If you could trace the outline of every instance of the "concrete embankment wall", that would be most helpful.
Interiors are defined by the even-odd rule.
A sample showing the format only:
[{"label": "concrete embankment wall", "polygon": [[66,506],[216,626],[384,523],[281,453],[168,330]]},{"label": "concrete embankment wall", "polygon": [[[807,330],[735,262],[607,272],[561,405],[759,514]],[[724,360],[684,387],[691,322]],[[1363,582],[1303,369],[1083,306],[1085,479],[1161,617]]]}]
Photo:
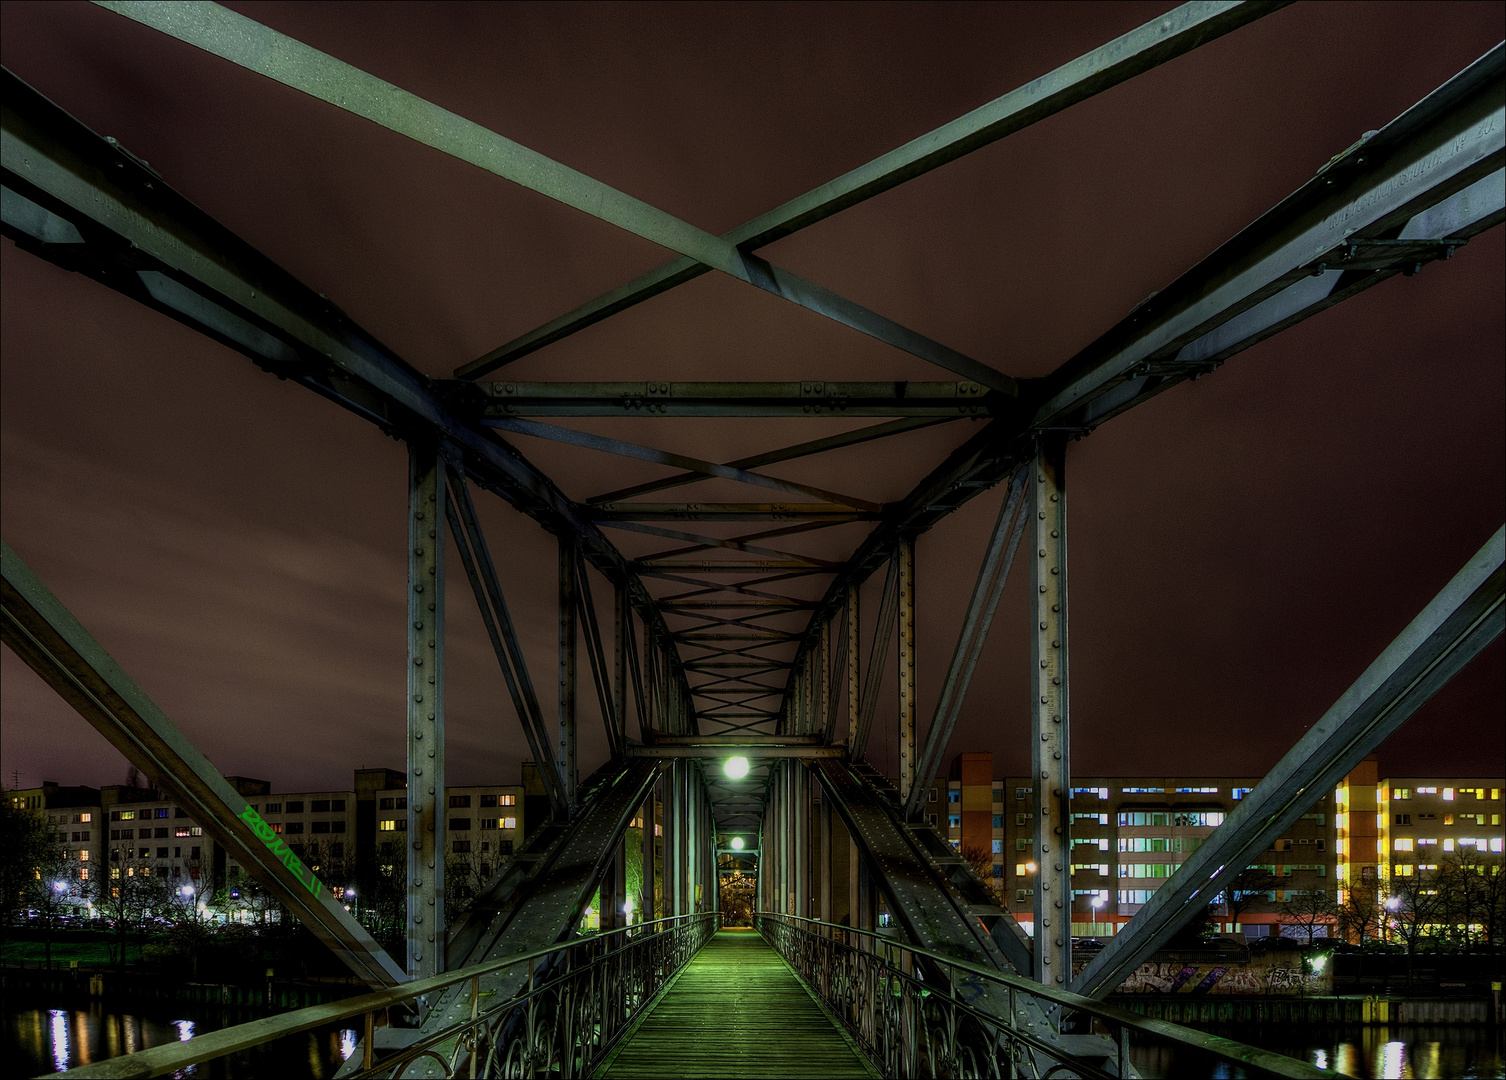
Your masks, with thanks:
[{"label": "concrete embankment wall", "polygon": [[1218,997],[1154,996],[1142,994],[1116,994],[1107,999],[1113,1004],[1151,1019],[1190,1024],[1241,1023],[1306,1024],[1456,1024],[1483,1025],[1491,1023],[1492,1003],[1484,1000],[1446,999],[1387,1000],[1370,998],[1301,998],[1247,995]]}]

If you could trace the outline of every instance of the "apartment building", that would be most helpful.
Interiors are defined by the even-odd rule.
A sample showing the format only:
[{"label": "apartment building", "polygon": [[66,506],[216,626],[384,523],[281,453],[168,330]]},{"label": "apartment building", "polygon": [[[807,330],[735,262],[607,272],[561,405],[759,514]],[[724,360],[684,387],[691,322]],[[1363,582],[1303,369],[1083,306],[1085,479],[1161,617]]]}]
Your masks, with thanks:
[{"label": "apartment building", "polygon": [[1501,873],[1506,856],[1506,780],[1500,777],[1381,777],[1373,755],[1350,772],[1336,793],[1338,812],[1338,885],[1341,900],[1354,887],[1381,888],[1387,881],[1438,870],[1441,862],[1451,857],[1477,863],[1488,873]]},{"label": "apartment building", "polygon": [[[451,857],[476,856],[478,861],[489,863],[512,854],[525,835],[524,806],[524,787],[520,784],[446,787],[446,844]],[[376,853],[379,859],[392,859],[400,854],[407,829],[407,787],[393,786],[376,791]]]},{"label": "apartment building", "polygon": [[[1224,820],[1259,781],[1259,777],[1154,777],[1075,777],[1071,800],[1073,931],[1077,936],[1102,936],[1116,932]],[[966,753],[954,760],[951,778],[935,780],[928,795],[928,818],[985,874],[1009,910],[1028,928],[1033,920],[1035,865],[1032,779],[1025,776],[993,779],[991,753]],[[1256,937],[1280,932],[1276,907],[1303,891],[1333,891],[1336,880],[1336,809],[1333,795],[1328,795],[1274,843],[1258,867],[1270,875],[1272,887],[1251,898],[1247,910],[1224,920],[1220,930]]]}]

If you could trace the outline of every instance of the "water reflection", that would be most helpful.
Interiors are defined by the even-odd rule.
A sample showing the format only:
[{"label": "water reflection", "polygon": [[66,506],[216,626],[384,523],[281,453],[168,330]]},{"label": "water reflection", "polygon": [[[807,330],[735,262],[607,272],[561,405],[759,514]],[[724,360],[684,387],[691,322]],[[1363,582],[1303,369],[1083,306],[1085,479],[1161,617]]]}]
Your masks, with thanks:
[{"label": "water reflection", "polygon": [[[0,1016],[0,1059],[6,1063],[6,1075],[40,1075],[154,1047],[186,1041],[196,1035],[259,1018],[263,1014],[255,1010],[147,1004],[132,1012],[105,1010],[98,1001],[85,1008],[18,1008],[11,999]],[[199,1078],[227,1078],[272,1076],[293,1078],[332,1076],[343,1061],[355,1052],[356,1031],[336,1026],[293,1036],[280,1044],[241,1052],[185,1069],[177,1075]]]},{"label": "water reflection", "polygon": [[55,1066],[54,1071],[63,1071],[69,1067],[70,1055],[69,1051],[70,1043],[67,1025],[67,1014],[61,1010],[49,1010],[51,1021],[52,1057]]},{"label": "water reflection", "polygon": [[[1501,1031],[1463,1025],[1442,1025],[1422,1027],[1260,1027],[1242,1026],[1203,1027],[1199,1030],[1291,1056],[1342,1075],[1366,1078],[1406,1078],[1410,1080],[1460,1080],[1506,1076],[1506,1054]],[[1217,1077],[1242,1078],[1253,1074],[1238,1066],[1228,1065],[1182,1046],[1146,1045],[1132,1047],[1136,1066],[1145,1077]]]}]

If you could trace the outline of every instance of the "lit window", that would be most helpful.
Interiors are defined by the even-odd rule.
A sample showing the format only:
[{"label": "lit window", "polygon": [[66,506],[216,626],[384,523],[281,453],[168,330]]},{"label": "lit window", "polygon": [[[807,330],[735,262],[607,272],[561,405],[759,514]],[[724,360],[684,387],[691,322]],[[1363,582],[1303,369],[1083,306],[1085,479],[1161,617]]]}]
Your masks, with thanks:
[{"label": "lit window", "polygon": [[1407,788],[1397,788],[1393,790],[1392,798],[1395,800],[1408,800],[1411,796],[1411,791]]},{"label": "lit window", "polygon": [[1489,847],[1492,852],[1499,853],[1503,852],[1503,837],[1498,836],[1490,839]]},{"label": "lit window", "polygon": [[1397,838],[1393,840],[1393,851],[1405,851],[1409,852],[1413,850],[1413,840],[1410,838]]},{"label": "lit window", "polygon": [[504,794],[499,796],[500,805],[505,806],[512,806],[516,805],[516,796],[511,794]]},{"label": "lit window", "polygon": [[1428,787],[1420,787],[1416,789],[1417,794],[1438,794],[1438,788],[1430,786]]},{"label": "lit window", "polygon": [[[517,828],[517,821],[516,817],[507,817],[503,819],[503,829],[512,830]],[[662,835],[662,831],[658,825],[656,825],[656,835]]]},{"label": "lit window", "polygon": [[1455,789],[1451,788],[1445,788],[1443,791],[1443,798],[1447,801],[1452,801],[1455,797]]},{"label": "lit window", "polygon": [[1451,838],[1446,838],[1443,842],[1443,847],[1445,851],[1454,851],[1454,840]]},{"label": "lit window", "polygon": [[79,821],[82,823],[88,823],[92,821],[92,813],[84,813],[79,816]]},{"label": "lit window", "polygon": [[379,822],[379,831],[396,831],[396,821],[393,819],[384,819]]}]

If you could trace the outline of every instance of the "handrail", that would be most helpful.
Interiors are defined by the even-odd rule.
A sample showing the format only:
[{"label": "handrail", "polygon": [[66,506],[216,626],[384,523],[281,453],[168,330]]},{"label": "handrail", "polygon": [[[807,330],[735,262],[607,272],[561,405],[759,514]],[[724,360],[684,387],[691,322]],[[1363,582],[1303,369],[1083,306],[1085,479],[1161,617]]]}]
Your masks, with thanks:
[{"label": "handrail", "polygon": [[[881,934],[804,917],[772,912],[754,912],[755,921],[763,919],[786,923],[796,930],[835,942],[837,936],[867,938],[884,948],[927,959],[948,969],[985,978],[1009,988],[1097,1018],[1118,1026],[1170,1041],[1281,1077],[1314,1080],[1332,1077],[1332,1073],[1289,1056],[1201,1032],[1168,1022],[1146,1018],[1134,1012],[1068,991],[1056,989],[1020,976],[999,971],[917,947]],[[827,935],[809,927],[823,928],[835,933]],[[877,956],[878,947],[870,952]]]},{"label": "handrail", "polygon": [[[195,1036],[183,1042],[159,1046],[50,1075],[115,1080],[161,1076],[174,1073],[189,1066],[324,1025],[380,1011],[461,983],[574,949],[624,935],[634,942],[669,931],[669,924],[720,917],[714,912],[666,917],[492,961],[348,999],[308,1007]],[[368,1020],[365,1034],[367,1059],[364,1067],[370,1069],[372,1025]],[[652,926],[660,929],[645,933]]]}]

